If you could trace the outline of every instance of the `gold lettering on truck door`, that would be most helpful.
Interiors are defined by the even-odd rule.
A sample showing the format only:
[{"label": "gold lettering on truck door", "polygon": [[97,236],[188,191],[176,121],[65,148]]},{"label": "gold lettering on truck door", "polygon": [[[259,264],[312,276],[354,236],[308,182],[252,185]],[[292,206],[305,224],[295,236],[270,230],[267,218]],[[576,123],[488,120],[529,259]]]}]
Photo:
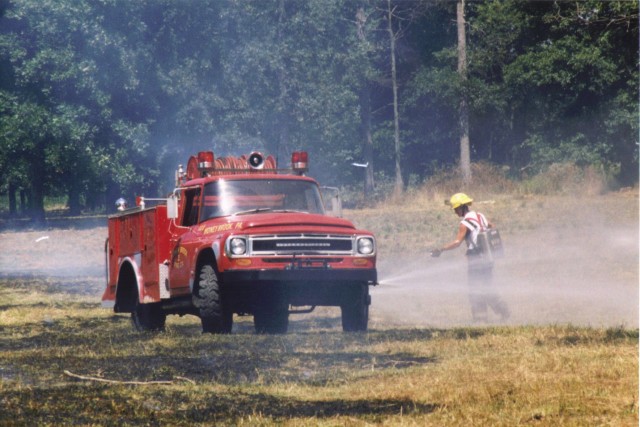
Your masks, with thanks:
[{"label": "gold lettering on truck door", "polygon": [[188,254],[187,249],[181,246],[176,246],[172,253],[172,267],[176,269],[182,269],[185,265],[186,258]]}]

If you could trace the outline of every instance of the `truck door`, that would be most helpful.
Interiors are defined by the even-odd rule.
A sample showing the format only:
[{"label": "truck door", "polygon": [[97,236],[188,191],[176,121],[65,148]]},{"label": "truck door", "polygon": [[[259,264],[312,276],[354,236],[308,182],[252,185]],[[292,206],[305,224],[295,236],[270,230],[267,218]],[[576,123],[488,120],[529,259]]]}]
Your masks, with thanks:
[{"label": "truck door", "polygon": [[193,234],[192,229],[198,222],[200,206],[201,192],[201,188],[193,188],[184,190],[181,197],[183,201],[181,215],[179,216],[180,226],[177,232],[170,241],[171,249],[170,287],[172,296],[190,293],[189,282],[191,275],[192,263],[195,262],[193,251]]}]

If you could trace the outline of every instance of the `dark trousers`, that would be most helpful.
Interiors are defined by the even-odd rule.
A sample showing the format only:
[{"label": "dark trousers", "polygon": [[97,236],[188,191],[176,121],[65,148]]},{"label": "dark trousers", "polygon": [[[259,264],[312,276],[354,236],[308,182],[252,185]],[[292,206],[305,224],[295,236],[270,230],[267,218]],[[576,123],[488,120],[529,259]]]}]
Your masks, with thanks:
[{"label": "dark trousers", "polygon": [[472,316],[474,321],[488,321],[488,308],[490,308],[504,320],[508,318],[510,314],[507,304],[501,299],[492,287],[492,283],[493,263],[485,260],[479,255],[474,255],[468,254],[468,272],[469,298],[471,306]]}]

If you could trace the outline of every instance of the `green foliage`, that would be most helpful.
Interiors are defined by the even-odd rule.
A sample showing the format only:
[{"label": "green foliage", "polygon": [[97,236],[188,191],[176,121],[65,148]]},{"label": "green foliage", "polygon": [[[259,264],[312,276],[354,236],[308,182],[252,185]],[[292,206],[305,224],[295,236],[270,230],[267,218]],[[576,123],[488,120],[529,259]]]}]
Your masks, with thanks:
[{"label": "green foliage", "polygon": [[[384,177],[394,175],[394,161],[389,54],[385,19],[386,0],[261,1],[210,0],[195,2],[154,1],[146,2],[71,0],[12,0],[0,5],[0,191],[27,190],[34,214],[42,216],[42,198],[48,194],[67,193],[71,209],[80,210],[84,201],[101,204],[104,196],[150,194],[170,189],[174,167],[201,149],[213,149],[218,155],[241,154],[256,148],[274,154],[285,164],[292,150],[305,149],[311,153],[313,174],[328,185],[355,185],[364,175],[350,164],[367,156],[384,192]],[[542,171],[557,162],[602,168],[626,186],[638,181],[638,2],[612,1],[530,2],[503,0],[467,3],[469,78],[463,82],[456,72],[455,6],[450,2],[414,1],[392,1],[396,20],[402,170],[417,183],[457,160],[456,143],[459,100],[464,93],[469,101],[472,161],[489,161],[515,170]],[[373,154],[366,152],[365,136],[371,134]]]}]

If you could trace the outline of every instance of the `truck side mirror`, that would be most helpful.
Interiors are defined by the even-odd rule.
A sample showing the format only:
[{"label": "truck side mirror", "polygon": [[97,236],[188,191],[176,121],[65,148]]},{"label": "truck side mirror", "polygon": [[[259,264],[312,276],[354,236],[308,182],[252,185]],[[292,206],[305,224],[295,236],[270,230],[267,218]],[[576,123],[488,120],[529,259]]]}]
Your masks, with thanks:
[{"label": "truck side mirror", "polygon": [[178,217],[178,198],[174,195],[172,195],[167,198],[167,204],[166,202],[167,210],[167,218],[170,219],[177,219]]},{"label": "truck side mirror", "polygon": [[326,214],[329,216],[341,218],[343,216],[342,209],[342,204],[339,189],[335,187],[321,187]]}]

